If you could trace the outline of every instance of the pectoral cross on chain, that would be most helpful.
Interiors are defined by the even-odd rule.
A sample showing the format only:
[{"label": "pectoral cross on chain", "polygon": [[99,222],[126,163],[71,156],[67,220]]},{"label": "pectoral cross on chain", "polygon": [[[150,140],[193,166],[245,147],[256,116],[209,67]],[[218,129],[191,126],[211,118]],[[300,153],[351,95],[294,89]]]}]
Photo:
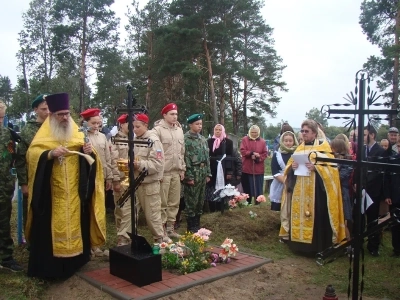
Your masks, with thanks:
[{"label": "pectoral cross on chain", "polygon": [[91,127],[88,127],[88,125],[87,121],[84,121],[82,125],[79,129],[79,132],[83,132],[84,136],[84,144],[89,143],[88,132],[88,131],[92,129]]},{"label": "pectoral cross on chain", "polygon": [[[84,143],[86,144],[90,142],[90,141],[88,137],[88,131],[92,129],[93,128],[89,127],[87,121],[84,121],[78,131],[81,132],[83,132],[84,136]],[[61,165],[61,160],[60,163]]]}]

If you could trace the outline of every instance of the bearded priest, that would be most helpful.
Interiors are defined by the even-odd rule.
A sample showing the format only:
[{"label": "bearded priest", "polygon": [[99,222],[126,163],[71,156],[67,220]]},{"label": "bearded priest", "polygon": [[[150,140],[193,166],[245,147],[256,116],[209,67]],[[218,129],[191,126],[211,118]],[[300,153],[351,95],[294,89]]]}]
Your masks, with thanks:
[{"label": "bearded priest", "polygon": [[48,95],[46,99],[50,113],[48,117],[35,136],[27,152],[29,192],[26,231],[26,237],[30,245],[28,276],[43,278],[57,278],[64,279],[69,277],[90,260],[90,248],[102,246],[105,241],[104,179],[100,159],[90,143],[85,143],[83,134],[71,117],[69,106],[69,96],[65,93]]}]

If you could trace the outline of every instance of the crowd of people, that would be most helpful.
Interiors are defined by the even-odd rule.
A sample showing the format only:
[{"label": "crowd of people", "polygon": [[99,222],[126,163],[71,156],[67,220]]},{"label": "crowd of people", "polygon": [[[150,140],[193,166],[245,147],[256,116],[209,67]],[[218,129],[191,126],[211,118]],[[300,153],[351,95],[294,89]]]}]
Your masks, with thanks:
[{"label": "crowd of people", "polygon": [[[292,250],[304,253],[315,254],[333,245],[351,240],[354,226],[353,222],[356,185],[356,180],[363,171],[362,194],[371,201],[371,205],[362,207],[367,210],[363,213],[364,217],[360,230],[369,230],[378,224],[380,218],[389,212],[400,207],[400,187],[395,183],[400,183],[400,175],[398,171],[381,172],[372,168],[359,170],[346,163],[316,163],[308,161],[303,166],[307,171],[296,174],[296,170],[300,169],[300,155],[307,155],[350,160],[357,160],[357,129],[351,130],[348,137],[343,133],[330,140],[325,136],[322,126],[313,120],[305,120],[297,137],[303,141],[296,146],[295,133],[291,130],[281,133],[281,140],[279,148],[274,154],[271,167],[274,177],[270,195],[272,209],[281,210],[281,227],[279,235],[282,242],[287,243]],[[399,130],[392,126],[388,133],[388,139],[382,139],[379,144],[376,139],[378,131],[369,123],[363,130],[362,159],[368,161],[400,165],[400,155],[398,151],[400,144]],[[372,256],[379,256],[379,247],[381,243],[381,232],[372,230],[367,242],[367,249]],[[392,238],[393,256],[400,257],[400,226],[394,224],[391,228]],[[351,245],[346,250],[349,255],[353,252]]]},{"label": "crowd of people", "polygon": [[[113,144],[101,131],[102,121],[100,108],[90,108],[80,114],[81,120],[79,126],[71,116],[68,93],[40,95],[31,103],[37,119],[26,124],[17,140],[11,129],[1,126],[0,150],[3,154],[1,174],[0,211],[0,265],[17,272],[23,269],[14,259],[10,225],[11,202],[14,192],[14,179],[9,170],[15,166],[23,198],[25,236],[29,246],[28,276],[44,278],[65,278],[70,276],[94,256],[107,256],[109,251],[102,249],[106,239],[106,199],[110,196],[114,205],[114,215],[117,232],[117,247],[130,244],[131,222],[131,199],[122,206],[115,205],[127,188],[125,173],[119,170],[118,164],[128,161],[128,114],[118,116],[118,131],[113,133],[118,140]],[[257,205],[256,197],[263,194],[265,163],[268,153],[265,140],[260,137],[260,127],[252,125],[237,151],[221,123],[215,125],[212,137],[206,139],[201,135],[203,114],[193,114],[186,119],[189,129],[185,134],[178,120],[178,105],[169,102],[161,111],[159,119],[152,122],[146,114],[134,114],[132,126],[136,141],[152,141],[148,147],[138,143],[134,144],[134,173],[136,178],[145,169],[147,174],[136,193],[136,204],[143,212],[155,243],[168,242],[181,237],[176,231],[180,224],[182,210],[186,214],[187,231],[196,232],[201,226],[201,216],[206,211],[214,212],[222,209],[223,202],[216,201],[216,192],[228,184],[239,186],[249,195],[248,202]],[[280,211],[281,219],[280,237],[292,250],[307,253],[317,253],[334,244],[351,239],[354,191],[353,179],[356,172],[348,164],[315,164],[309,161],[303,162],[298,158],[314,153],[325,157],[355,159],[357,145],[354,131],[350,132],[350,138],[343,134],[330,141],[325,137],[322,126],[312,120],[305,120],[301,125],[301,130],[298,134],[285,122],[274,146],[271,168],[274,179],[270,189],[271,210]],[[368,226],[372,226],[387,205],[400,208],[400,176],[395,173],[386,176],[377,172],[367,172],[365,190],[374,203],[366,210]],[[369,160],[384,157],[392,157],[391,163],[400,164],[400,141],[397,128],[390,128],[387,140],[376,143],[376,130],[370,125],[364,129],[365,156]],[[368,249],[373,256],[379,255],[379,233],[368,238]],[[394,255],[400,256],[400,227],[392,226]],[[0,124],[7,107],[0,101]]]}]

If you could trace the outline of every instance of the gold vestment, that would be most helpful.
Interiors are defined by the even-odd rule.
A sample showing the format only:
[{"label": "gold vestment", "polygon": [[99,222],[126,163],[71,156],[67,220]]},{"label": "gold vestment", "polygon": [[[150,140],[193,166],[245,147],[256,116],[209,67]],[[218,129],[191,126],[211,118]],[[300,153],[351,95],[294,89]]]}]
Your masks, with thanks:
[{"label": "gold vestment", "polygon": [[[52,159],[53,166],[50,178],[51,192],[51,230],[52,236],[53,256],[58,257],[72,257],[83,253],[83,246],[81,230],[81,200],[78,193],[79,187],[79,156],[75,154],[71,154],[64,157],[61,163],[57,158]],[[38,163],[40,158],[44,151],[52,150],[62,145],[73,151],[80,151],[84,143],[84,134],[78,131],[78,126],[71,120],[73,128],[72,138],[64,144],[61,143],[52,137],[50,129],[49,117],[45,121],[37,133],[30,146],[27,152],[29,193],[28,202],[27,221],[25,231],[26,238],[29,242],[31,228],[33,219],[33,214],[31,206],[34,185]],[[95,185],[90,204],[90,241],[91,247],[102,246],[105,241],[106,232],[104,182],[101,161],[95,151],[96,159],[96,170]]]}]

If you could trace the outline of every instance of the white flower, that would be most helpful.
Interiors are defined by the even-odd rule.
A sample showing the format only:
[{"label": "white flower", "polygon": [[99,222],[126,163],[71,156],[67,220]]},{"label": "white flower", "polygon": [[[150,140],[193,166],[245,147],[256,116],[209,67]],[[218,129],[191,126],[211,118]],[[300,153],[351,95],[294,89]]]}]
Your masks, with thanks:
[{"label": "white flower", "polygon": [[177,254],[182,256],[183,254],[184,253],[182,248],[181,247],[177,247],[176,250],[176,252]]},{"label": "white flower", "polygon": [[227,196],[232,197],[230,196],[235,196],[240,195],[240,193],[236,188],[236,187],[229,184],[228,183],[220,193],[220,197],[223,198]]}]

